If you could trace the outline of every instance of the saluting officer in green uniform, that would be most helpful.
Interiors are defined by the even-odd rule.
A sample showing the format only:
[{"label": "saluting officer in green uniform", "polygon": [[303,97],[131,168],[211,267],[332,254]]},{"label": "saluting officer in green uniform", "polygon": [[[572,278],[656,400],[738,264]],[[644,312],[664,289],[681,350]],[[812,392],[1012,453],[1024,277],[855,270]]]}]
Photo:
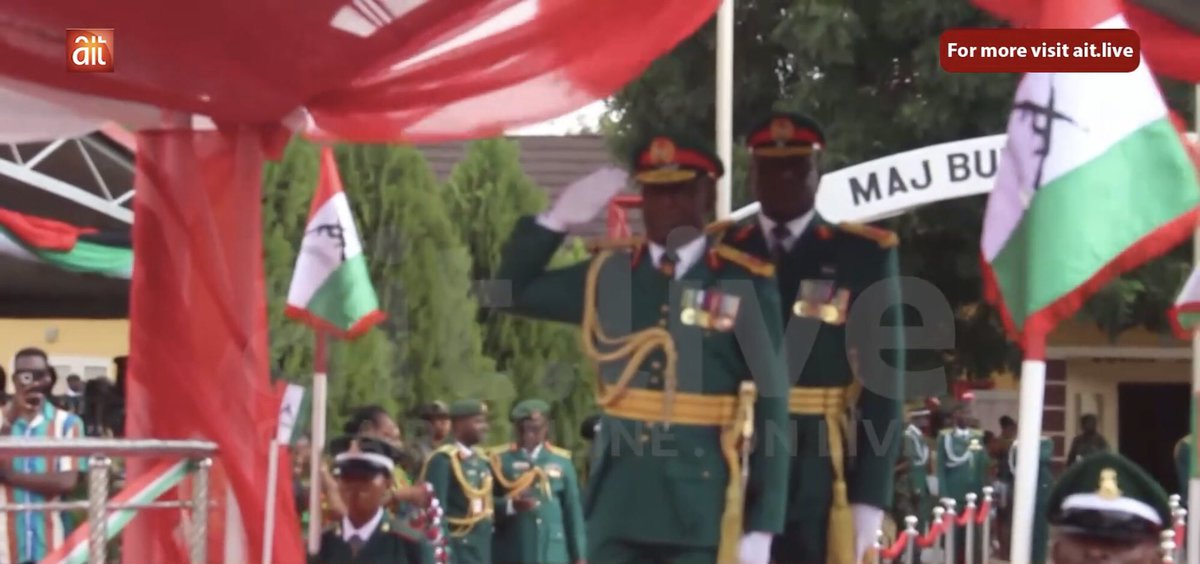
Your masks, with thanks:
[{"label": "saluting officer in green uniform", "polygon": [[1126,563],[1159,564],[1164,561],[1160,543],[1160,533],[1172,525],[1167,494],[1142,468],[1118,454],[1101,450],[1083,459],[1063,472],[1049,497],[1049,522],[1054,528],[1050,560],[1056,564]]},{"label": "saluting officer in green uniform", "polygon": [[[1046,560],[1049,537],[1048,533],[1049,525],[1047,518],[1049,497],[1053,484],[1052,460],[1053,456],[1053,441],[1049,437],[1043,436],[1040,443],[1038,472],[1037,477],[1037,491],[1035,497],[1035,510],[1033,526],[1031,564],[1044,564]],[[1007,463],[1011,472],[1015,475],[1016,467],[1017,442],[1014,440],[1009,450]]]},{"label": "saluting officer in green uniform", "polygon": [[[590,261],[549,271],[547,265],[570,227],[590,221],[627,182],[624,172],[605,169],[569,186],[544,215],[520,219],[505,250],[499,277],[511,281],[514,313],[582,325],[584,351],[601,366],[597,401],[604,414],[595,438],[584,505],[588,528],[588,557],[595,563],[683,563],[768,562],[771,536],[782,531],[787,474],[787,403],[783,359],[777,352],[782,338],[779,298],[770,264],[751,258],[705,235],[704,223],[722,165],[709,149],[678,136],[658,136],[637,147],[632,165],[641,189],[645,239],[607,243]],[[743,500],[744,488],[766,493]]]},{"label": "saluting officer in green uniform", "polygon": [[486,453],[476,446],[484,440],[488,428],[486,404],[478,400],[460,400],[449,406],[452,423],[451,440],[437,449],[425,463],[420,480],[431,484],[444,511],[443,532],[448,541],[448,553],[451,564],[491,564],[494,500],[491,468]]},{"label": "saluting officer in green uniform", "polygon": [[335,455],[334,473],[339,485],[339,493],[346,506],[346,514],[326,529],[321,538],[319,551],[308,560],[312,564],[433,564],[432,548],[421,532],[411,529],[406,523],[391,516],[384,508],[399,453],[394,447],[378,439],[345,437],[331,442],[331,450]]},{"label": "saluting officer in green uniform", "polygon": [[547,440],[549,405],[540,400],[526,400],[513,407],[512,418],[517,427],[518,441],[493,454],[491,461],[498,491],[497,522],[493,545],[493,560],[498,564],[570,564],[586,562],[586,536],[576,472],[569,451],[553,445]]},{"label": "saluting officer in green uniform", "polygon": [[[857,564],[874,541],[886,508],[891,507],[903,420],[903,330],[896,237],[892,232],[859,224],[831,225],[816,214],[814,204],[820,177],[820,156],[826,142],[821,128],[811,118],[774,112],[751,131],[747,141],[752,155],[751,182],[762,212],[724,237],[724,242],[774,262],[782,302],[778,313],[784,322],[788,373],[792,387],[788,403],[795,432],[786,531],[774,541],[773,556],[777,563]],[[850,305],[865,313],[856,316],[848,331]],[[881,340],[878,325],[892,326]]]}]

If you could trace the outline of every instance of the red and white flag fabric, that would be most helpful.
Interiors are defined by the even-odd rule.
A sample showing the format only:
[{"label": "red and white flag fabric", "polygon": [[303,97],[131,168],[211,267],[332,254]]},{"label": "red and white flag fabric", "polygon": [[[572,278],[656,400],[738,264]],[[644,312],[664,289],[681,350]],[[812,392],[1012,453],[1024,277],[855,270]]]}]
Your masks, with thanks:
[{"label": "red and white flag fabric", "polygon": [[288,316],[312,326],[315,330],[345,339],[358,337],[385,318],[378,308],[378,300],[371,282],[363,248],[348,200],[343,190],[332,148],[324,147],[321,152],[320,180],[311,206],[288,294],[286,312]]}]

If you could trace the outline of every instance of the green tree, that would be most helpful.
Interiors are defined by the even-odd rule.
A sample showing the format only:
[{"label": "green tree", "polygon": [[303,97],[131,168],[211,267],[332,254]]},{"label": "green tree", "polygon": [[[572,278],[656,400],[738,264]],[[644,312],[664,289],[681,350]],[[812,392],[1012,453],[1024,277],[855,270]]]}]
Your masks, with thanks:
[{"label": "green tree", "polygon": [[[494,281],[503,247],[519,217],[540,212],[547,204],[546,191],[534,183],[521,169],[518,144],[505,138],[471,142],[463,159],[453,170],[444,189],[446,204],[472,257],[472,275],[485,302],[478,315],[484,353],[496,361],[496,369],[511,381],[518,399],[541,398],[554,404],[553,421],[559,443],[569,448],[577,446],[579,423],[593,410],[590,383],[591,371],[580,350],[577,329],[569,326],[513,316],[488,305],[502,306],[507,302],[509,288],[501,281]],[[586,255],[580,244],[563,248],[555,258],[555,264],[576,262]],[[507,415],[510,406],[496,406]]]},{"label": "green tree", "polygon": [[[1017,79],[1014,75],[947,74],[941,71],[937,59],[941,31],[955,27],[993,27],[1000,25],[967,2],[921,0],[742,0],[737,3],[735,42],[735,132],[743,137],[757,115],[772,109],[807,113],[822,122],[829,142],[822,164],[828,170],[931,144],[1003,132]],[[978,245],[985,197],[939,203],[889,221],[884,225],[898,231],[902,242],[902,273],[928,280],[944,292],[955,314],[956,348],[912,357],[917,364],[945,363],[948,373],[984,377],[997,368],[1011,367],[1020,354],[1006,343],[995,311],[981,303]],[[640,78],[615,96],[603,129],[610,135],[615,153],[624,155],[631,141],[650,129],[688,127],[703,134],[714,130],[714,26],[711,22],[655,64]],[[1124,277],[1083,312],[1112,334],[1139,324],[1162,330],[1162,298],[1178,289],[1178,265],[1152,265]],[[1189,117],[1192,107],[1189,89],[1179,84],[1163,83],[1170,105]],[[745,186],[734,186],[734,208],[751,201]],[[734,162],[734,182],[744,183],[744,158]]]},{"label": "green tree", "polygon": [[[405,413],[423,401],[466,397],[501,398],[511,394],[502,380],[494,377],[491,361],[482,354],[469,278],[470,261],[438,196],[437,183],[420,153],[410,148],[382,146],[338,146],[336,153],[344,186],[355,215],[382,310],[388,319],[356,341],[330,343],[329,430],[335,433],[352,408],[370,403],[381,405],[393,413]],[[286,378],[308,383],[312,369],[313,339],[309,330],[283,316],[283,306],[319,169],[317,147],[298,140],[290,145],[281,161],[267,166],[264,177],[264,219],[272,367]]]}]

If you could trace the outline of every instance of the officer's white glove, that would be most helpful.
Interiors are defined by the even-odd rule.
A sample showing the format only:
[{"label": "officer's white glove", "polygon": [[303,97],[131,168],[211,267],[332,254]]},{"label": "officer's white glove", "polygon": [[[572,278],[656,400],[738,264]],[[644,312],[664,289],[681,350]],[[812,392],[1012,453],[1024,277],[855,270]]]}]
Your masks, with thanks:
[{"label": "officer's white glove", "polygon": [[926,475],[926,482],[930,493],[935,497],[939,495],[939,487],[938,478],[933,475]]},{"label": "officer's white glove", "polygon": [[605,167],[568,185],[560,194],[549,210],[539,216],[538,220],[544,227],[560,232],[565,231],[571,227],[589,222],[599,214],[609,202],[627,183],[628,177],[625,171],[614,167]]},{"label": "officer's white glove", "polygon": [[877,532],[881,529],[883,518],[883,510],[872,506],[861,504],[850,504],[855,526],[855,544],[856,552],[855,563],[860,564],[867,550],[873,546],[877,539]]},{"label": "officer's white glove", "polygon": [[743,535],[739,545],[739,564],[767,564],[770,560],[770,550],[773,537],[772,534],[764,532],[750,532]]}]

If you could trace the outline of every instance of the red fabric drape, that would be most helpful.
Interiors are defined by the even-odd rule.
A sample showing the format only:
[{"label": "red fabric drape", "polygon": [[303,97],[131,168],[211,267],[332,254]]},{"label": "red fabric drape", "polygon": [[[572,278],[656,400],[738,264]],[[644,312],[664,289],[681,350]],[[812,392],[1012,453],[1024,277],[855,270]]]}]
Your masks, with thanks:
[{"label": "red fabric drape", "polygon": [[[214,485],[228,484],[237,498],[252,562],[261,551],[269,441],[275,416],[270,406],[278,394],[268,383],[266,313],[262,263],[260,175],[264,159],[262,131],[243,127],[229,133],[177,131],[140,133],[136,181],[135,263],[131,297],[127,432],[130,437],[201,438],[217,442],[220,451]],[[177,544],[178,515],[162,512],[133,522],[124,544],[125,562],[186,562]],[[299,525],[292,504],[290,472],[282,472],[274,542],[278,562],[303,562]],[[222,562],[223,490],[217,487],[211,496],[222,504],[211,512],[209,562]],[[130,462],[132,477],[155,461],[148,459]]]},{"label": "red fabric drape", "polygon": [[[212,0],[205,2],[170,2],[66,0],[8,0],[0,30],[0,75],[89,95],[131,101],[212,117],[217,123],[276,124],[304,106],[314,119],[309,133],[316,138],[349,141],[424,141],[478,137],[556,117],[610,94],[699,27],[714,12],[719,0],[458,0],[450,2],[382,0],[305,0],[302,9],[284,0]],[[64,73],[64,29],[81,24],[114,28],[114,73]],[[363,5],[392,12],[393,16],[372,15],[375,22],[346,32],[345,18],[360,19]]]},{"label": "red fabric drape", "polygon": [[[1142,53],[1154,73],[1192,83],[1200,83],[1200,36],[1161,16],[1130,1],[1118,2],[1129,24],[1140,36]],[[1015,27],[1039,27],[1043,2],[1056,2],[1082,5],[1088,3],[1078,0],[971,0],[975,5],[998,18],[1008,21]]]}]

